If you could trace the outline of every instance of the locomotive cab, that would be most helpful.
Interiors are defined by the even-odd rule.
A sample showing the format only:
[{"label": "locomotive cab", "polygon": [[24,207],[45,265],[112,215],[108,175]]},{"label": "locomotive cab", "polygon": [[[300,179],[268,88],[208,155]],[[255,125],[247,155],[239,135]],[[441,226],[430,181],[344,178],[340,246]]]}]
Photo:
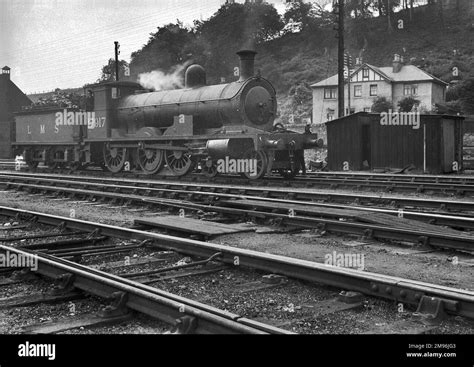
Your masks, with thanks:
[{"label": "locomotive cab", "polygon": [[[121,82],[111,82],[92,85],[86,87],[88,97],[86,98],[87,110],[95,113],[95,122],[89,126],[87,140],[99,140],[123,135],[127,133],[129,129],[128,124],[119,124],[116,117],[116,112],[119,101],[123,98],[136,93],[138,91],[144,91],[144,89],[140,84],[125,81]],[[135,132],[132,128],[131,133]]]}]

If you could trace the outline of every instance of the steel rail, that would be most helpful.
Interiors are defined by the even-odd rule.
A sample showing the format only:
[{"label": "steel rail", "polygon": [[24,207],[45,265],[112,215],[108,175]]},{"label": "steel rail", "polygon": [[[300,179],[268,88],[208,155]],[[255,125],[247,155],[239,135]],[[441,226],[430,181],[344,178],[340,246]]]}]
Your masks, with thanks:
[{"label": "steel rail", "polygon": [[120,238],[154,241],[152,246],[193,256],[208,258],[217,253],[221,253],[220,261],[235,266],[242,266],[279,274],[316,283],[323,284],[348,290],[358,291],[368,295],[415,305],[419,303],[424,297],[431,297],[441,300],[447,312],[474,319],[474,291],[458,289],[391,276],[349,269],[276,255],[211,243],[187,239],[114,226],[47,214],[0,206],[0,215],[12,216],[35,217],[39,223],[51,225],[62,225],[73,230],[90,230],[99,229],[102,235]]},{"label": "steel rail", "polygon": [[[357,171],[328,171],[316,171],[314,172],[307,172],[306,176],[298,176],[293,180],[300,181],[305,181],[309,179],[327,178],[348,179],[381,180],[399,182],[422,183],[433,183],[456,184],[474,184],[474,175],[460,174],[439,175],[427,174],[408,174],[386,173],[381,173]],[[274,180],[284,181],[285,179],[277,175],[271,175],[266,179],[267,181]],[[0,164],[13,165],[15,164],[15,160],[2,160]],[[144,175],[140,172],[136,173],[132,172],[125,172],[128,173],[138,175]],[[208,179],[201,176],[191,175],[190,178],[202,177],[204,179]],[[28,168],[27,167],[26,163],[22,162],[20,166]],[[235,178],[240,176],[227,175],[230,177]],[[164,175],[158,177],[168,177],[171,175]]]},{"label": "steel rail", "polygon": [[[210,183],[218,181],[228,182],[229,180],[252,186],[264,185],[280,185],[283,183],[290,183],[294,186],[305,187],[323,187],[333,189],[339,188],[374,189],[380,189],[389,192],[412,192],[421,193],[425,191],[432,191],[443,195],[450,194],[459,195],[474,194],[474,186],[470,180],[444,180],[439,178],[431,180],[428,178],[422,179],[415,176],[407,176],[409,179],[400,178],[391,176],[387,177],[380,176],[376,174],[349,174],[345,175],[340,173],[315,173],[305,177],[297,177],[292,180],[287,180],[281,177],[271,176],[259,181],[246,180],[238,176],[230,176],[232,175],[218,177],[211,180],[205,177],[196,175],[185,176],[180,179],[183,181],[198,181]],[[176,178],[169,175],[158,176],[162,179]],[[126,174],[145,177],[143,174],[138,173],[123,173]]]},{"label": "steel rail", "polygon": [[[403,182],[426,183],[447,183],[474,184],[474,175],[444,175],[400,174],[381,173],[363,172],[308,172],[306,178],[317,178],[321,177],[330,178],[334,177],[339,178],[373,179],[382,180]],[[295,178],[299,180],[299,177]]]},{"label": "steel rail", "polygon": [[150,204],[173,207],[178,209],[207,210],[211,209],[215,211],[232,215],[243,215],[252,217],[271,218],[280,220],[286,224],[307,228],[319,228],[327,231],[346,234],[355,234],[369,238],[375,238],[391,240],[407,241],[456,250],[470,251],[474,251],[474,236],[452,234],[450,233],[414,230],[399,228],[393,228],[385,226],[367,223],[358,223],[297,215],[291,216],[287,214],[280,214],[272,212],[259,211],[252,209],[242,209],[212,205],[212,206],[200,204],[186,203],[177,200],[173,200],[148,197],[143,196],[102,191],[89,191],[82,189],[76,189],[53,186],[40,186],[24,184],[9,184],[24,187],[28,187],[40,190],[55,192],[60,191],[66,193],[78,195],[87,195],[91,197],[103,197],[105,198],[132,201],[144,205]]},{"label": "steel rail", "polygon": [[412,192],[421,193],[427,191],[431,191],[444,194],[448,194],[451,193],[457,195],[474,194],[474,185],[470,184],[450,183],[419,182],[388,180],[379,180],[372,178],[354,178],[344,177],[340,178],[334,177],[315,177],[313,178],[301,178],[295,181],[298,182],[302,182],[309,186],[328,187],[332,189],[341,188],[355,188],[359,190],[363,188],[380,189],[389,192]]},{"label": "steel rail", "polygon": [[109,298],[117,292],[123,292],[126,296],[124,306],[147,315],[161,320],[169,324],[176,326],[178,320],[187,315],[198,320],[194,332],[198,333],[241,334],[294,334],[287,331],[242,317],[227,311],[222,310],[136,282],[108,273],[45,254],[27,251],[7,246],[0,245],[0,251],[21,256],[29,256],[36,255],[38,260],[38,268],[35,272],[54,279],[58,279],[67,275],[72,275],[72,282],[71,286],[97,296]]},{"label": "steel rail", "polygon": [[342,203],[352,202],[358,205],[366,205],[376,203],[380,205],[388,205],[399,208],[418,208],[467,212],[474,212],[474,201],[458,201],[438,199],[429,199],[413,197],[404,197],[384,195],[375,195],[318,191],[312,190],[283,187],[279,188],[273,187],[261,187],[237,185],[227,185],[212,183],[201,184],[189,182],[175,181],[137,180],[119,178],[77,177],[73,176],[55,175],[53,179],[51,175],[20,173],[13,173],[0,173],[0,180],[6,185],[16,180],[33,178],[40,182],[40,180],[49,180],[67,181],[71,185],[78,181],[83,180],[99,183],[112,183],[118,186],[124,186],[131,184],[151,189],[172,190],[187,190],[196,189],[203,194],[207,192],[217,194],[229,194],[244,195],[280,199],[286,199],[304,201],[319,201]]},{"label": "steel rail", "polygon": [[[225,198],[228,199],[251,199],[279,203],[319,207],[357,210],[398,215],[400,214],[399,210],[364,207],[356,205],[349,206],[338,204],[332,204],[312,202],[302,202],[294,200],[283,199],[264,197],[257,197],[225,193],[198,191],[164,189],[152,188],[137,186],[117,185],[113,184],[104,186],[103,184],[77,181],[48,179],[32,179],[36,184],[40,182],[49,182],[53,184],[60,184],[67,185],[68,188],[72,186],[78,186],[84,189],[87,187],[98,187],[102,190],[109,189],[116,191],[120,190],[124,191],[128,190],[133,193],[144,192],[148,196],[156,192],[160,197],[165,193],[174,195],[178,194],[185,198],[201,196]],[[401,215],[407,218],[436,223],[441,225],[445,225],[459,227],[467,229],[474,229],[474,218],[465,216],[447,215],[436,213],[409,211],[403,211]],[[8,182],[7,187],[18,185],[18,183]],[[46,190],[45,186],[41,186],[34,185],[39,189]],[[30,181],[28,178],[23,180]],[[30,188],[33,186],[25,186]]]}]

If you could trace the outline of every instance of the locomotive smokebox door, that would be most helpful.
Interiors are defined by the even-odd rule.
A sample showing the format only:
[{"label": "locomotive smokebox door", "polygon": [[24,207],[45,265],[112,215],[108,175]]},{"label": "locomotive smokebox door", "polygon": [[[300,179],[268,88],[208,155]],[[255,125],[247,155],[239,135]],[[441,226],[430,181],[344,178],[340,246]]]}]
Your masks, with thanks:
[{"label": "locomotive smokebox door", "polygon": [[174,116],[173,125],[166,130],[164,134],[166,136],[193,136],[193,116],[189,115],[180,115],[178,116]]}]

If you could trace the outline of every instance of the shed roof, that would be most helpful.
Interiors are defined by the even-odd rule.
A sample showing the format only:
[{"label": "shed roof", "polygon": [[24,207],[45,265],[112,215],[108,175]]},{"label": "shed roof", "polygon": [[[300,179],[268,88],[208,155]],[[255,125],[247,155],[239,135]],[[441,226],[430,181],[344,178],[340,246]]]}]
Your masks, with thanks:
[{"label": "shed roof", "polygon": [[[373,116],[380,115],[379,113],[365,112],[361,111],[356,113],[344,116],[340,118],[331,120],[324,123],[326,124],[339,122],[348,119],[363,116]],[[433,118],[434,117],[452,119],[460,119],[465,120],[466,116],[450,115],[428,114],[420,114],[421,117],[424,117],[428,116]],[[398,111],[393,111],[396,112]]]}]

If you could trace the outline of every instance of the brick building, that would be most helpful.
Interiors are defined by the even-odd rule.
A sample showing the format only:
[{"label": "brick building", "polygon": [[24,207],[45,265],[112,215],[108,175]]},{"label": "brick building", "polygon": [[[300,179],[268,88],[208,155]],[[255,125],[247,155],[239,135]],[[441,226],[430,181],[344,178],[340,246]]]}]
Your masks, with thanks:
[{"label": "brick building", "polygon": [[11,144],[15,139],[14,117],[13,113],[21,110],[21,106],[26,106],[32,103],[30,99],[10,80],[10,68],[6,66],[2,68],[2,72],[0,75],[0,158],[3,159],[12,158]]}]

